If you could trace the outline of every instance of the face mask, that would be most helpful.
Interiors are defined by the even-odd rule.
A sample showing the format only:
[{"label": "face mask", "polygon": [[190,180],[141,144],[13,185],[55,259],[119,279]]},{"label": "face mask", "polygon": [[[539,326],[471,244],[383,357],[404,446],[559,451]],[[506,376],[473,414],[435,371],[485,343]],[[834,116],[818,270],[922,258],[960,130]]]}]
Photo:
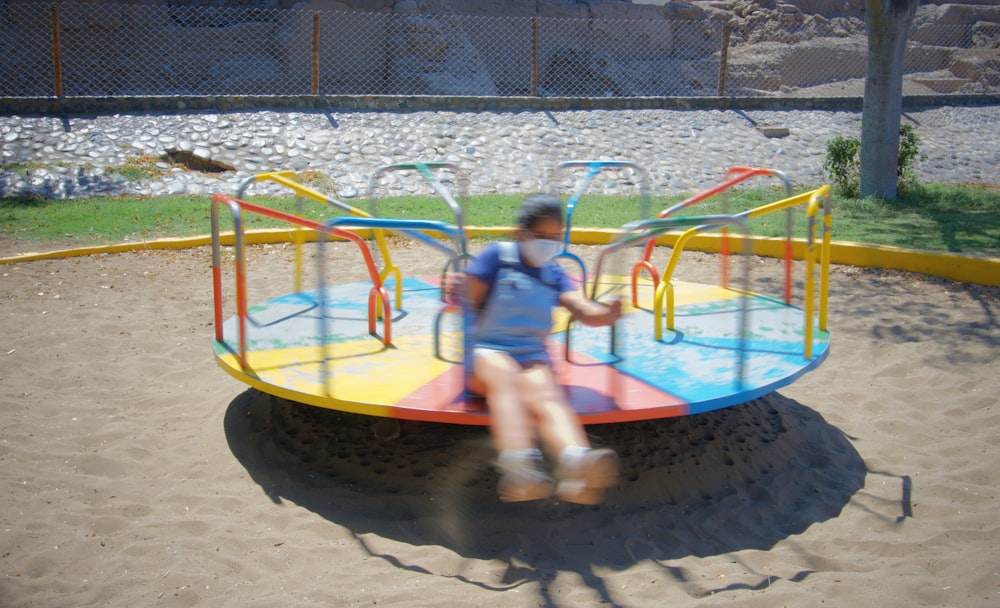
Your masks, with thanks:
[{"label": "face mask", "polygon": [[538,267],[543,266],[554,258],[559,253],[561,246],[560,242],[547,239],[542,239],[532,238],[521,242],[521,252],[526,261],[533,266]]}]

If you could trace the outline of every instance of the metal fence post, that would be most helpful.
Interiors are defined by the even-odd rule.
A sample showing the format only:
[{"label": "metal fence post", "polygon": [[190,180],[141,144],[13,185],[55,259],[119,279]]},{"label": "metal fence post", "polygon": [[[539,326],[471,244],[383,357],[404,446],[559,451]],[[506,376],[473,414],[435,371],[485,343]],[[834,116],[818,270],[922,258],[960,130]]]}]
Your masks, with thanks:
[{"label": "metal fence post", "polygon": [[538,75],[538,62],[537,51],[538,43],[537,36],[538,38],[537,17],[531,17],[531,73],[530,94],[533,98],[537,96]]},{"label": "metal fence post", "polygon": [[311,95],[319,95],[320,73],[320,49],[321,17],[319,13],[314,13],[313,18],[312,57]]},{"label": "metal fence post", "polygon": [[61,48],[60,31],[61,27],[59,18],[58,7],[53,6],[51,10],[52,38],[52,43],[54,75],[54,95],[61,98],[63,94],[61,62]]},{"label": "metal fence post", "polygon": [[726,79],[727,71],[729,43],[730,41],[730,22],[726,22],[723,27],[722,43],[721,48],[720,63],[718,79],[718,97],[725,96]]}]

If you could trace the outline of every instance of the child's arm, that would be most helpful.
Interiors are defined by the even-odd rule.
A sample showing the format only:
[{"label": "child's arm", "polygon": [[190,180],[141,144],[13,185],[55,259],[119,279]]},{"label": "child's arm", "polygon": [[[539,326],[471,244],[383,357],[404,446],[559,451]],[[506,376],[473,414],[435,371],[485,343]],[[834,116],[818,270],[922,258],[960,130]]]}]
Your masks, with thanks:
[{"label": "child's arm", "polygon": [[489,285],[478,278],[470,275],[465,275],[465,280],[467,287],[467,294],[469,298],[469,304],[472,311],[476,312],[480,312],[484,306],[490,287]]},{"label": "child's arm", "polygon": [[446,300],[452,303],[460,302],[463,292],[468,298],[471,310],[479,313],[484,305],[490,286],[475,276],[460,272],[450,272],[445,275],[442,287]]},{"label": "child's arm", "polygon": [[604,326],[613,324],[621,315],[621,300],[616,300],[608,305],[591,300],[583,296],[579,290],[564,291],[559,297],[559,301],[573,316],[577,320],[588,326]]}]

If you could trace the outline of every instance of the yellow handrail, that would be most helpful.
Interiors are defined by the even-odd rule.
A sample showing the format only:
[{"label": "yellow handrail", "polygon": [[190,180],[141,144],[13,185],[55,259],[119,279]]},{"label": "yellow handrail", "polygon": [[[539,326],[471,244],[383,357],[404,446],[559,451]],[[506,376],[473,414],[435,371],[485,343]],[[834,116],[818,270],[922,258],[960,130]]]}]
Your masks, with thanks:
[{"label": "yellow handrail", "polygon": [[829,228],[832,224],[830,209],[829,186],[824,186],[811,192],[806,213],[808,220],[806,259],[806,275],[804,299],[805,322],[804,333],[804,355],[807,360],[812,358],[813,319],[815,302],[815,272],[816,256],[815,220],[821,202],[824,202],[824,234],[821,246],[820,262],[821,266],[821,274],[819,292],[819,325],[821,331],[825,331],[828,293],[829,261]]},{"label": "yellow handrail", "polygon": [[653,312],[654,322],[654,336],[656,340],[661,340],[663,331],[663,313],[664,301],[666,304],[667,329],[674,330],[674,292],[672,282],[672,275],[678,263],[680,255],[689,239],[698,233],[698,227],[692,227],[682,233],[673,246],[670,258],[665,268],[660,281],[654,292]]},{"label": "yellow handrail", "polygon": [[[821,204],[823,204],[823,234],[819,246],[820,279],[818,324],[820,331],[826,331],[827,326],[830,250],[832,223],[830,189],[827,184],[817,189],[748,210],[736,215],[747,219],[754,218],[780,211],[805,203],[808,225],[805,257],[806,273],[804,296],[805,327],[804,332],[804,358],[812,358],[812,345],[816,292],[815,267],[817,260],[817,244],[815,234],[815,221]],[[653,312],[655,340],[661,340],[663,335],[663,319],[666,318],[666,328],[674,330],[674,293],[672,277],[686,243],[696,234],[719,226],[694,226],[682,233],[673,246],[670,258],[663,272],[661,280],[654,291]]]}]

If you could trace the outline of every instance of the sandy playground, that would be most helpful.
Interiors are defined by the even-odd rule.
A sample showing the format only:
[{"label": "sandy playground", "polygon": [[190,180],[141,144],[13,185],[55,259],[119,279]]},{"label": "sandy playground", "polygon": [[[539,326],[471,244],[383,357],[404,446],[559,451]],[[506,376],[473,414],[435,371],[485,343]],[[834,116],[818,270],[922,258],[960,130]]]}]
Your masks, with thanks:
[{"label": "sandy playground", "polygon": [[[997,606],[1000,597],[1000,289],[953,283],[912,274],[834,266],[831,281],[831,356],[822,366],[785,389],[747,404],[692,417],[588,428],[595,442],[615,448],[623,457],[624,477],[600,508],[549,502],[499,504],[487,429],[403,422],[399,435],[373,432],[377,420],[294,404],[252,390],[224,374],[213,361],[210,251],[203,247],[0,264],[0,384],[4,388],[0,430],[0,605],[7,606],[544,606]],[[251,247],[251,286],[289,281],[291,246]],[[692,254],[677,271],[684,280],[714,282],[718,266],[714,255]],[[416,275],[436,272],[440,264],[418,247],[400,253],[399,266]],[[754,259],[755,288],[774,288],[781,274],[778,261]],[[26,251],[25,245],[0,236],[0,256]]]}]

